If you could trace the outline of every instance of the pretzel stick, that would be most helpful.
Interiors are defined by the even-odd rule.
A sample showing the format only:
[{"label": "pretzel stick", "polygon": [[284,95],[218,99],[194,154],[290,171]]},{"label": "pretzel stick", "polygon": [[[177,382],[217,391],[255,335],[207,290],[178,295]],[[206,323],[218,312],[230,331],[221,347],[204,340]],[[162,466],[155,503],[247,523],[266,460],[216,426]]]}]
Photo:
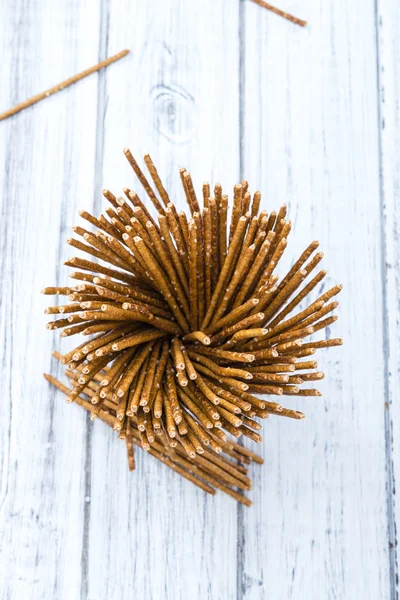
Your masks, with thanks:
[{"label": "pretzel stick", "polygon": [[126,49],[110,57],[87,69],[42,92],[37,94],[0,114],[0,121],[5,119],[54,94],[60,91],[99,70],[108,66],[114,62],[118,61],[130,52]]},{"label": "pretzel stick", "polygon": [[295,24],[305,27],[307,25],[307,21],[302,20],[271,5],[263,0],[251,0],[260,6],[290,21]]}]

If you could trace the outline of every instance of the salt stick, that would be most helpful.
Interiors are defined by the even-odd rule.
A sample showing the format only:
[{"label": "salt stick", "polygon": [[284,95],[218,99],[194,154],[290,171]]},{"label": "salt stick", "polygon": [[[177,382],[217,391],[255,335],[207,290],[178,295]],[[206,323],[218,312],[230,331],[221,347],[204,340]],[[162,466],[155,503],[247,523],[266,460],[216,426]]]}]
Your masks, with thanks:
[{"label": "salt stick", "polygon": [[323,306],[323,302],[313,302],[310,306],[293,317],[287,320],[272,328],[270,328],[264,339],[272,337],[290,329],[297,325],[301,323],[301,327],[307,326],[309,323],[304,320],[314,313],[318,313],[318,312]]},{"label": "salt stick", "polygon": [[343,344],[343,342],[341,338],[333,338],[335,339],[323,340],[317,341],[304,344],[302,349],[306,350],[307,349],[311,349],[326,348],[335,346],[339,346]]},{"label": "salt stick", "polygon": [[93,283],[96,284],[96,290],[100,286],[105,289],[119,294],[125,298],[125,300],[134,299],[150,305],[165,308],[166,304],[160,295],[150,290],[141,290],[137,285],[134,289],[128,285],[107,279],[103,277],[96,277],[93,278]]},{"label": "salt stick", "polygon": [[47,287],[43,289],[42,288],[41,293],[47,295],[68,295],[74,292],[76,288],[66,287]]},{"label": "salt stick", "polygon": [[[123,244],[114,237],[110,235],[104,237],[107,244],[112,250],[114,253],[118,253],[119,256],[121,256],[125,264],[129,266],[124,268],[132,272],[140,279],[148,284],[151,284],[151,280],[144,269],[141,266],[134,256],[124,248]],[[124,235],[125,227],[122,227],[122,237],[124,241]]]},{"label": "salt stick", "polygon": [[[141,237],[142,237],[148,247],[151,248],[152,244],[149,234],[146,228],[146,223],[149,222],[157,229],[157,227],[154,220],[145,208],[140,206],[135,206],[133,210],[135,216],[130,219],[130,225],[125,226],[125,231],[131,234],[131,226],[135,233]],[[129,239],[123,237],[125,243],[129,246]],[[132,253],[136,255],[133,248]],[[132,192],[130,192],[130,196],[133,196]]]},{"label": "salt stick", "polygon": [[94,322],[90,323],[88,328],[88,323],[86,322],[80,324],[69,327],[64,328],[64,330],[60,333],[61,337],[67,337],[76,333],[82,332],[84,336],[85,335],[113,329],[115,328],[115,323],[109,324],[108,325],[104,324],[100,324],[95,325]]},{"label": "salt stick", "polygon": [[[196,350],[201,354],[212,356],[218,358],[230,360],[236,362],[251,362],[255,360],[254,354],[250,353],[238,352],[228,351],[217,348],[197,347]],[[187,346],[188,350],[194,348],[191,346]]]},{"label": "salt stick", "polygon": [[[209,379],[218,381],[221,385],[222,384],[230,385],[231,389],[238,391],[245,391],[249,389],[249,385],[246,383],[235,378],[223,376],[210,369],[202,364],[197,364],[197,371],[205,375],[204,382],[208,382]],[[219,398],[218,401],[219,404]]]},{"label": "salt stick", "polygon": [[[203,321],[205,313],[205,240],[203,224],[203,220],[201,214],[196,212],[193,216],[193,218],[196,228],[196,239],[198,240],[197,249],[197,259],[198,281],[198,322],[200,323]],[[219,255],[216,256],[217,262],[219,263]],[[187,226],[188,238],[189,240],[189,230]],[[218,233],[217,235],[217,247],[218,245]],[[184,213],[180,213],[180,219],[182,214],[184,215]],[[186,224],[186,216],[184,220]],[[218,265],[218,273],[219,271],[219,264]]]},{"label": "salt stick", "polygon": [[[203,378],[199,374],[196,382],[196,386],[200,389],[202,393],[210,402],[216,406],[219,404],[219,398],[208,386]],[[214,408],[214,418],[217,420],[219,416],[219,412]]]},{"label": "salt stick", "polygon": [[[234,274],[226,289],[225,293],[218,308],[217,309],[210,325],[210,328],[214,326],[222,316],[226,310],[230,301],[234,295],[240,282],[248,278],[247,272],[250,264],[253,259],[255,250],[255,246],[253,244],[244,249],[243,255],[239,260],[238,266],[235,270]],[[235,306],[238,306],[243,303],[241,301]]]},{"label": "salt stick", "polygon": [[256,241],[255,240],[259,228],[258,224],[258,220],[257,216],[252,216],[254,217],[250,218],[250,222],[242,247],[242,252]]},{"label": "salt stick", "polygon": [[221,270],[223,268],[226,256],[227,248],[227,224],[228,202],[228,196],[222,194],[221,198],[221,202],[219,212],[219,248],[220,256],[219,261]]},{"label": "salt stick", "polygon": [[[102,347],[106,344],[113,343],[116,339],[120,339],[124,338],[127,334],[131,332],[132,325],[127,323],[124,327],[106,334],[102,334],[93,339],[89,342],[85,341],[81,350],[81,354],[86,356],[91,353]],[[96,353],[97,356],[101,356],[103,353]],[[78,359],[73,354],[74,361]],[[79,351],[80,347],[75,350]],[[79,353],[78,358],[79,360]]]},{"label": "salt stick", "polygon": [[182,174],[182,169],[180,169],[183,179],[183,186],[187,196],[189,206],[192,206],[193,210],[192,215],[196,212],[199,213],[200,209],[196,195],[191,177],[189,172],[184,169]]},{"label": "salt stick", "polygon": [[172,311],[184,333],[188,333],[190,328],[188,323],[183,313],[172,294],[169,284],[158,265],[141,238],[135,235],[134,242],[139,253],[141,254],[153,276],[155,281]]},{"label": "salt stick", "polygon": [[199,326],[198,319],[198,280],[197,257],[198,254],[197,249],[197,232],[196,225],[192,219],[189,224],[189,290],[190,312],[190,325],[192,331],[197,330]]},{"label": "salt stick", "polygon": [[208,384],[214,392],[218,395],[220,399],[220,403],[222,403],[222,399],[229,401],[233,405],[238,407],[242,411],[249,412],[251,409],[251,403],[247,402],[235,394],[220,386],[218,386],[210,380],[208,380]]},{"label": "salt stick", "polygon": [[280,240],[275,250],[268,263],[268,265],[259,281],[258,289],[262,288],[270,278],[272,274],[283,254],[287,246],[287,242],[286,238],[282,238],[284,239]]},{"label": "salt stick", "polygon": [[210,337],[203,332],[201,331],[194,331],[189,334],[185,335],[182,339],[187,342],[193,341],[197,341],[206,346],[210,345],[211,341]]},{"label": "salt stick", "polygon": [[240,217],[243,213],[242,212],[242,192],[243,192],[241,184],[236,184],[234,187],[234,193],[232,213],[230,228],[229,237],[229,243],[231,243],[234,234]]},{"label": "salt stick", "polygon": [[163,411],[163,399],[162,394],[160,390],[157,390],[154,405],[154,409],[153,413],[155,417],[159,419],[162,417]]},{"label": "salt stick", "polygon": [[[205,480],[211,485],[221,490],[230,495],[236,500],[248,506],[251,506],[251,501],[237,492],[231,489],[230,485],[234,487],[239,487],[243,489],[243,485],[247,484],[245,490],[249,489],[249,484],[240,480],[238,477],[233,477],[224,469],[217,468],[217,465],[206,459],[201,461],[201,457],[197,457],[193,462],[186,458],[181,458],[184,453],[185,452],[178,447],[177,452],[179,456],[179,464],[182,464],[193,473]],[[238,480],[240,483],[238,486]]]},{"label": "salt stick", "polygon": [[180,343],[179,339],[175,337],[172,342],[172,353],[174,360],[174,364],[176,372],[177,371],[184,371],[185,369],[185,362]]},{"label": "salt stick", "polygon": [[186,242],[182,234],[179,224],[179,218],[175,217],[172,207],[174,206],[170,203],[165,211],[168,223],[171,234],[175,241],[177,248],[179,254],[183,263],[185,270],[188,275],[189,269],[188,250]]},{"label": "salt stick", "polygon": [[248,185],[249,185],[247,181],[244,180],[241,182],[242,190],[243,197],[242,202],[242,213],[245,214],[249,211],[251,199],[251,194],[247,191],[248,189]]},{"label": "salt stick", "polygon": [[265,314],[262,312],[258,312],[254,314],[247,317],[233,325],[224,329],[214,336],[213,336],[211,340],[212,346],[222,341],[223,339],[232,335],[243,329],[246,329],[255,324],[262,323],[265,319]]},{"label": "salt stick", "polygon": [[[300,323],[301,327],[306,327],[313,324],[315,331],[316,322],[321,323],[319,320],[327,314],[336,309],[339,304],[338,302],[333,302],[322,307],[318,311],[314,311],[308,319],[306,319]],[[322,304],[319,302],[315,304]]]},{"label": "salt stick", "polygon": [[[258,345],[259,348],[266,347],[265,344],[269,345],[278,344],[282,342],[288,341],[292,341],[297,339],[301,339],[310,335],[316,331],[316,330],[313,326],[309,326],[301,329],[291,329],[282,334],[269,338],[263,343],[260,342]],[[324,325],[319,328],[324,328],[325,324]]]},{"label": "salt stick", "polygon": [[178,392],[181,399],[183,403],[198,420],[200,424],[208,430],[213,428],[213,422],[211,418],[209,418],[208,414],[202,410],[201,406],[198,406],[189,395],[180,388],[179,388]]},{"label": "salt stick", "polygon": [[160,178],[157,170],[149,154],[147,154],[143,157],[149,172],[155,184],[161,198],[166,207],[170,201],[168,194],[164,187]]},{"label": "salt stick", "polygon": [[136,414],[138,412],[140,400],[141,395],[145,380],[147,370],[147,366],[149,361],[149,353],[148,353],[143,364],[143,368],[138,372],[133,381],[136,384],[129,388],[129,396],[128,405],[132,414]]},{"label": "salt stick", "polygon": [[187,275],[185,271],[183,263],[173,242],[171,236],[171,232],[168,225],[166,216],[159,215],[159,224],[161,233],[164,241],[167,247],[182,286],[184,290],[187,298],[189,295],[189,285]]},{"label": "salt stick", "polygon": [[126,445],[127,451],[128,465],[129,471],[131,471],[135,470],[134,446],[133,442],[133,438],[131,428],[131,420],[129,419],[127,420],[126,435]]},{"label": "salt stick", "polygon": [[130,285],[136,286],[137,282],[134,276],[131,276],[122,272],[111,269],[90,261],[76,257],[66,260],[64,264],[68,266],[77,267],[86,270],[102,274],[119,280]]},{"label": "salt stick", "polygon": [[102,191],[103,196],[116,208],[118,207],[117,199],[115,195],[109,190],[105,188]]},{"label": "salt stick", "polygon": [[117,239],[121,241],[122,238],[120,230],[107,220],[104,215],[100,215],[98,218],[98,224],[97,226],[106,234],[111,235]]},{"label": "salt stick", "polygon": [[182,344],[181,349],[184,358],[185,368],[186,372],[189,377],[190,380],[194,380],[197,379],[197,373],[193,365],[191,360],[188,355],[185,347]]},{"label": "salt stick", "polygon": [[220,375],[230,377],[237,377],[247,379],[252,379],[252,375],[248,371],[241,369],[229,367],[222,367],[218,365],[212,360],[205,357],[198,353],[189,350],[188,353],[189,357],[197,361],[210,368],[211,370]]},{"label": "salt stick", "polygon": [[315,354],[316,350],[315,348],[302,348],[300,349],[289,350],[280,354],[282,355],[280,356],[284,357],[285,362],[286,361],[291,359],[290,358],[294,359],[294,363],[297,359],[308,356]]},{"label": "salt stick", "polygon": [[89,232],[84,231],[83,235],[84,239],[90,244],[97,249],[107,257],[107,261],[118,266],[128,265],[131,263],[125,261],[105,243],[106,237],[103,233],[99,232],[95,235]]},{"label": "salt stick", "polygon": [[224,344],[224,348],[228,349],[230,347],[235,345],[240,341],[246,340],[248,339],[257,338],[257,340],[268,332],[269,329],[261,328],[242,329],[238,331],[234,334],[230,340]]},{"label": "salt stick", "polygon": [[229,277],[230,270],[239,251],[248,222],[248,217],[240,217],[234,234],[222,269],[220,274],[216,288],[213,294],[205,317],[202,326],[202,330],[211,322],[213,313],[215,309],[221,293]]},{"label": "salt stick", "polygon": [[[258,224],[258,231],[266,233],[269,221],[268,215],[268,211],[261,211],[257,218]],[[272,232],[269,233],[274,237],[276,235]]]},{"label": "salt stick", "polygon": [[[131,190],[124,189],[125,193],[126,193],[128,198],[134,206],[133,211],[134,217],[130,219],[130,224],[135,227],[139,227],[141,231],[140,235],[145,234],[146,243],[150,242],[149,238],[145,232],[145,228],[147,221],[150,221],[158,231],[158,227],[156,221],[152,216],[145,204],[137,195],[136,193]],[[157,213],[161,216],[164,216],[160,213]],[[124,229],[127,230],[127,225]]]},{"label": "salt stick", "polygon": [[322,252],[320,252],[315,255],[314,256],[308,264],[304,266],[304,271],[305,269],[308,275],[319,263],[320,263],[324,256]]},{"label": "salt stick", "polygon": [[306,270],[299,270],[293,277],[272,301],[269,305],[265,312],[265,323],[267,323],[285,302],[300,285],[307,275]]},{"label": "salt stick", "polygon": [[124,148],[124,153],[128,161],[142,185],[158,212],[165,214],[162,206],[156,196],[147,179],[134,158],[128,148]]},{"label": "salt stick", "polygon": [[236,298],[234,304],[234,308],[241,305],[245,299],[249,291],[251,292],[255,287],[254,283],[261,269],[268,252],[270,248],[270,241],[267,237],[263,242],[253,263],[249,272],[246,277],[242,282],[242,285]]},{"label": "salt stick", "polygon": [[160,265],[169,278],[176,295],[176,298],[183,308],[186,318],[189,314],[189,305],[184,290],[181,285],[179,278],[170,260],[167,249],[157,231],[150,221],[146,221],[146,228],[149,234]]},{"label": "salt stick", "polygon": [[115,362],[111,368],[110,373],[112,370],[112,377],[108,378],[108,383],[103,387],[101,389],[99,393],[101,398],[105,399],[115,389],[119,382],[121,376],[125,370],[126,366],[129,361],[130,356],[128,355],[121,354],[119,358],[115,360]]},{"label": "salt stick", "polygon": [[256,191],[253,196],[253,200],[251,206],[251,218],[256,217],[257,217],[259,211],[261,200],[261,195],[260,191]]},{"label": "salt stick", "polygon": [[180,211],[178,215],[178,220],[182,235],[186,245],[186,247],[188,247],[189,241],[189,232],[188,221],[186,215],[183,211]]},{"label": "salt stick", "polygon": [[[282,321],[287,315],[291,313],[294,308],[319,284],[326,275],[326,271],[322,270],[306,285],[284,309],[279,312],[269,324],[269,327],[272,328]],[[320,303],[321,299],[320,298],[315,301]]]},{"label": "salt stick", "polygon": [[[109,359],[108,357],[101,357],[84,366],[81,370],[81,375],[78,380],[78,384],[88,383],[98,374],[102,371],[102,369],[108,365]],[[101,376],[104,377],[108,377],[111,369],[106,373],[108,374]]]},{"label": "salt stick", "polygon": [[182,419],[182,411],[179,404],[177,393],[177,387],[175,383],[174,376],[174,372],[172,367],[172,363],[170,360],[167,364],[166,369],[167,382],[166,387],[171,404],[173,420],[178,426]]},{"label": "salt stick", "polygon": [[73,238],[67,238],[66,242],[70,245],[99,259],[100,260],[114,264],[119,267],[126,268],[127,264],[121,259],[117,259],[113,261],[113,257],[90,246],[78,241]]},{"label": "salt stick", "polygon": [[[318,396],[318,390],[301,390],[302,384],[323,379],[314,360],[300,360],[315,353],[316,348],[339,344],[339,340],[303,343],[304,337],[333,324],[336,319],[331,313],[338,303],[329,301],[342,287],[335,286],[295,316],[287,316],[326,275],[323,270],[301,291],[297,292],[300,282],[318,265],[322,253],[313,254],[318,244],[311,243],[280,284],[274,271],[284,251],[292,223],[286,219],[286,206],[274,213],[259,212],[260,194],[255,193],[252,204],[247,182],[243,181],[234,188],[234,214],[229,224],[226,218],[227,198],[217,183],[212,198],[209,184],[203,187],[204,209],[200,209],[191,178],[186,170],[181,171],[184,193],[191,207],[192,219],[189,224],[185,213],[177,213],[150,158],[145,160],[155,186],[154,190],[128,151],[127,156],[152,199],[158,193],[165,208],[156,222],[135,192],[125,187],[125,198],[117,198],[109,189],[103,192],[110,205],[106,210],[109,220],[102,215],[96,218],[83,211],[82,216],[99,230],[92,233],[79,226],[73,229],[86,242],[73,245],[105,262],[105,266],[83,259],[73,259],[66,264],[82,269],[71,274],[79,285],[69,288],[46,288],[46,293],[65,294],[70,303],[48,309],[47,313],[65,316],[49,326],[68,336],[76,333],[97,334],[61,358],[69,367],[67,374],[73,382],[73,388],[67,392],[71,401],[80,399],[80,393],[89,398],[90,419],[101,418],[105,412],[110,425],[127,444],[128,464],[131,469],[133,442],[148,452],[156,451],[174,465],[176,457],[194,464],[209,451],[248,464],[249,458],[227,438],[245,436],[257,444],[261,441],[259,420],[280,414],[298,419],[304,415],[269,400],[259,400],[253,393],[287,396]],[[201,468],[201,478],[206,481],[211,472]],[[227,249],[227,229],[233,234]],[[220,483],[229,484],[221,475]]]},{"label": "salt stick", "polygon": [[[204,267],[205,289],[205,306],[209,306],[210,301],[212,292],[211,279],[212,246],[212,234],[211,213],[209,207],[206,207],[203,212],[204,234]],[[225,225],[226,228],[226,222]]]},{"label": "salt stick", "polygon": [[173,418],[172,411],[171,403],[167,395],[163,394],[163,411],[165,415],[166,423],[166,427],[169,437],[174,438],[177,434],[175,423]]},{"label": "salt stick", "polygon": [[[116,219],[118,223],[118,227],[121,231],[121,232],[125,231],[125,227],[130,225],[130,219],[131,219],[130,215],[119,206],[116,209],[116,214],[115,219]],[[112,221],[113,223],[113,218]]]},{"label": "salt stick", "polygon": [[127,224],[128,227],[130,224],[130,219],[134,218],[135,214],[131,207],[125,199],[121,197],[119,197],[116,201],[118,205],[117,212],[119,216],[123,218],[123,219]]},{"label": "salt stick", "polygon": [[209,205],[210,212],[211,230],[211,258],[210,262],[211,268],[211,290],[212,294],[215,289],[220,271],[219,262],[219,217],[218,210],[215,198],[210,198]]},{"label": "salt stick", "polygon": [[213,422],[213,427],[218,427],[219,415],[218,411],[215,406],[210,403],[206,396],[202,393],[197,385],[197,379],[196,381],[196,385],[192,384],[194,383],[189,381],[188,386],[185,390],[190,397],[206,414]]},{"label": "salt stick", "polygon": [[213,326],[210,326],[208,329],[211,334],[227,325],[232,325],[236,323],[246,316],[246,314],[255,309],[255,307],[259,304],[260,300],[257,298],[251,298],[243,304],[230,312]]},{"label": "salt stick", "polygon": [[[226,459],[220,459],[209,453],[203,462],[188,463],[186,460],[183,464],[191,470],[194,469],[202,474],[200,475],[208,481],[211,476],[206,473],[211,473],[217,475],[217,480],[225,481],[231,485],[245,490],[251,488],[251,482],[249,478],[239,470],[241,468],[232,464]],[[131,434],[133,439],[140,440],[145,449],[151,452],[165,452],[162,447],[154,441],[154,437],[150,438],[153,440],[152,446],[146,443],[140,433],[131,428],[132,422],[128,421],[126,433],[119,436],[122,438]],[[103,411],[100,411],[100,418],[112,426],[112,417]],[[67,388],[55,380],[51,382],[65,393],[69,393]],[[171,455],[167,452],[171,459],[177,460],[180,465],[183,460],[175,455]],[[78,402],[89,410],[88,404],[79,398]],[[227,492],[236,497],[237,493],[227,488]],[[144,426],[147,436],[148,434],[149,423],[145,423]],[[246,503],[248,503],[244,497],[238,496],[237,500],[241,499]],[[188,431],[189,439],[195,440]],[[46,376],[50,381],[53,379],[49,376]],[[178,451],[181,455],[183,451]],[[205,472],[200,470],[205,468]]]},{"label": "salt stick", "polygon": [[35,95],[25,101],[6,111],[0,114],[0,121],[5,119],[42,100],[60,91],[99,70],[108,66],[114,62],[118,61],[129,53],[129,50],[124,50],[112,56],[85,70],[78,74],[71,77],[41,93]]},{"label": "salt stick", "polygon": [[[210,197],[210,185],[208,182],[204,182],[202,186],[203,200],[203,204],[204,208],[208,208],[208,204]],[[221,188],[220,184],[215,184],[217,185]]]},{"label": "salt stick", "polygon": [[157,366],[158,356],[159,358],[160,344],[157,340],[152,349],[146,371],[146,376],[145,381],[141,395],[139,405],[143,407],[144,412],[149,412],[147,409],[150,399],[152,395],[152,390]]}]

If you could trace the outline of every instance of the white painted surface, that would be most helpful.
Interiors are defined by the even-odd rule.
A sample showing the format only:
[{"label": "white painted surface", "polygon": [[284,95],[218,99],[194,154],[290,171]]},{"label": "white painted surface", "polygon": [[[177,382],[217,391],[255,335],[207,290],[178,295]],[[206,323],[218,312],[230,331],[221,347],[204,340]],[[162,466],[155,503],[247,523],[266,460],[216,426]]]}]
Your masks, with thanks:
[{"label": "white painted surface", "polygon": [[[0,597],[6,599],[86,599],[339,600],[396,598],[395,524],[400,518],[394,490],[400,462],[399,360],[399,298],[400,14],[397,2],[288,0],[280,6],[310,22],[303,30],[247,1],[219,0],[88,1],[4,3],[0,10],[0,111],[127,46],[133,53],[110,68],[0,124],[0,263],[0,367],[1,476],[0,499]],[[253,466],[254,506],[246,510],[221,494],[211,499],[139,452],[137,472],[128,474],[123,445],[101,424],[90,425],[82,411],[68,405],[42,380],[41,373],[56,368],[50,359],[51,349],[60,345],[60,338],[44,330],[46,300],[38,294],[41,286],[67,282],[68,269],[60,264],[70,253],[64,242],[80,208],[101,209],[101,187],[118,191],[135,181],[120,149],[128,144],[137,156],[150,151],[173,195],[179,192],[178,167],[188,167],[199,187],[206,178],[230,188],[240,178],[247,177],[253,188],[261,188],[267,210],[288,202],[294,226],[289,252],[293,258],[311,239],[320,238],[331,283],[344,283],[339,319],[331,334],[345,337],[345,346],[319,354],[319,363],[327,375],[322,385],[323,398],[302,398],[292,403],[308,415],[302,423],[270,418],[264,429],[264,468]]]}]

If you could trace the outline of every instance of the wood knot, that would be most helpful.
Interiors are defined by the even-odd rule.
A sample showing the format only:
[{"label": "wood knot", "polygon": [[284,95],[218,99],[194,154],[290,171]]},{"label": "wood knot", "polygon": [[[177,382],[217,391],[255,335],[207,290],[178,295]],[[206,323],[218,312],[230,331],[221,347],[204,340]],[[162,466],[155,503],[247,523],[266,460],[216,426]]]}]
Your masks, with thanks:
[{"label": "wood knot", "polygon": [[193,137],[197,128],[196,109],[195,99],[187,92],[180,88],[161,85],[153,89],[153,123],[156,130],[174,144],[180,145],[188,143]]}]

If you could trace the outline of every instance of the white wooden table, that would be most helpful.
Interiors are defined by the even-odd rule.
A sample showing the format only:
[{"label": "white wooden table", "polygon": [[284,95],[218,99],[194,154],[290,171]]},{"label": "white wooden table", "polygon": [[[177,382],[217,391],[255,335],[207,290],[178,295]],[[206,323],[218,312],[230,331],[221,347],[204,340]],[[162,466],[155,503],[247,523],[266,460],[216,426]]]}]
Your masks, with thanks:
[{"label": "white wooden table", "polygon": [[[120,62],[0,124],[0,365],[1,480],[0,499],[0,594],[3,599],[184,600],[396,600],[399,589],[395,534],[400,518],[394,487],[400,466],[399,338],[400,246],[399,242],[400,92],[400,4],[394,0],[282,0],[281,7],[310,22],[304,30],[245,0],[90,0],[5,2],[0,6],[0,109],[4,109],[124,48],[132,53]],[[344,336],[345,346],[322,353],[318,361],[327,375],[320,387],[324,397],[295,400],[290,404],[308,415],[302,423],[272,417],[265,425],[262,449],[266,465],[252,467],[254,507],[245,509],[220,493],[211,498],[140,452],[136,473],[128,474],[124,446],[100,423],[92,425],[80,409],[69,406],[42,378],[43,371],[57,372],[50,350],[62,348],[59,337],[45,330],[43,285],[66,284],[69,270],[61,264],[71,253],[65,242],[80,207],[100,211],[102,186],[118,191],[135,181],[121,151],[129,145],[136,156],[150,152],[173,195],[179,191],[178,167],[187,166],[199,187],[205,178],[229,188],[243,176],[263,192],[265,208],[272,209],[287,201],[294,226],[289,252],[291,259],[314,238],[321,239],[330,284],[343,283],[339,320],[331,334]]]}]

